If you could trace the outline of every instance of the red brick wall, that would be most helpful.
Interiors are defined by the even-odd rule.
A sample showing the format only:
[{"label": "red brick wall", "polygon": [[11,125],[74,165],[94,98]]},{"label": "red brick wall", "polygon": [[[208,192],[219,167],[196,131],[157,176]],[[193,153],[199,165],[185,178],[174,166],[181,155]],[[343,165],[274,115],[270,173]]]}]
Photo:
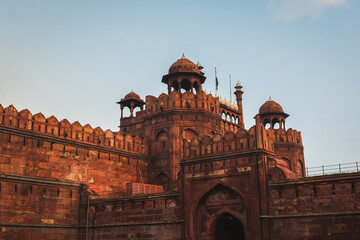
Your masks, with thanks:
[{"label": "red brick wall", "polygon": [[26,110],[19,112],[11,106],[3,110],[0,104],[0,180],[1,184],[0,193],[0,239],[78,239],[79,209],[81,184],[85,184],[100,197],[116,197],[126,194],[126,183],[134,181],[148,181],[148,166],[147,149],[139,138],[112,132],[108,130],[104,132],[99,128],[93,129],[88,125],[83,127],[77,122],[71,124],[66,120],[58,122],[55,117],[46,118],[41,114],[32,115]]},{"label": "red brick wall", "polygon": [[[67,145],[62,142],[57,142],[55,138],[48,141],[31,135],[26,135],[22,136],[0,132],[0,143],[2,147],[0,150],[0,172],[7,174],[45,178],[63,181],[70,181],[87,184],[99,194],[107,196],[112,193],[119,194],[126,194],[126,183],[133,181],[142,181],[147,182],[148,164],[146,160],[114,153],[104,152],[94,150],[89,146],[78,147]],[[141,170],[142,180],[140,175]]]},{"label": "red brick wall", "polygon": [[[181,217],[181,209],[178,194],[158,194],[156,195],[147,195],[132,197],[112,199],[99,199],[91,200],[89,204],[88,231],[88,235],[89,239],[103,239],[150,239],[163,240],[168,239],[174,240],[181,239],[181,228],[182,224]],[[81,225],[86,226],[88,205],[86,200],[81,205]],[[86,227],[84,227],[81,232],[81,236],[85,239],[86,235]]]},{"label": "red brick wall", "polygon": [[[271,183],[269,186],[269,216],[264,217],[270,221],[272,239],[360,239],[360,229],[358,225],[360,218],[360,173],[355,174],[343,174],[328,176],[305,178],[301,178],[295,181],[280,183]],[[289,236],[289,232],[295,233]]]},{"label": "red brick wall", "polygon": [[1,189],[0,192],[0,239],[76,239],[77,235],[77,227],[79,219],[79,205],[80,185],[53,181],[48,181],[44,182],[38,179],[30,178],[24,178],[7,175],[1,175],[0,182]]}]

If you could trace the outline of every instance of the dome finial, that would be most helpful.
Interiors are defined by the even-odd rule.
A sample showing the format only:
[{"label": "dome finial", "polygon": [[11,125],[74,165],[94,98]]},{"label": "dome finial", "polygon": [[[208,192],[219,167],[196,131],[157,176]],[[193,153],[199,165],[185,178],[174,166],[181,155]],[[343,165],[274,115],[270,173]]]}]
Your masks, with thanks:
[{"label": "dome finial", "polygon": [[273,101],[270,95],[268,101]]},{"label": "dome finial", "polygon": [[181,58],[179,59],[187,59],[184,54],[185,53],[183,53]]},{"label": "dome finial", "polygon": [[238,81],[234,88],[237,90],[241,90],[242,87],[240,83],[238,82],[240,81]]}]

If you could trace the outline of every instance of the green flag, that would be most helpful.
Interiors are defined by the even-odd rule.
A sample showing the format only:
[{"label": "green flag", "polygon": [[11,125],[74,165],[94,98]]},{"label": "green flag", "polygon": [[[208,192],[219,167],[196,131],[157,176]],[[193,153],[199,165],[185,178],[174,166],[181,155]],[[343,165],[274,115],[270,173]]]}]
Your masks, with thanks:
[{"label": "green flag", "polygon": [[218,89],[218,80],[217,76],[216,67],[215,68],[215,74],[216,88],[216,92]]}]

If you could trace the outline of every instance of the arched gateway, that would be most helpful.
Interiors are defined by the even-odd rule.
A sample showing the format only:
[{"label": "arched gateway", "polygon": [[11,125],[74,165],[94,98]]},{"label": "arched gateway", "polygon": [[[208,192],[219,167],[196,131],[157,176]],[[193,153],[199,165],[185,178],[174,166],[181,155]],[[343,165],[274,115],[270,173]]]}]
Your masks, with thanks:
[{"label": "arched gateway", "polygon": [[196,210],[196,215],[194,224],[196,231],[196,239],[223,240],[244,240],[246,235],[246,213],[246,209],[244,199],[234,190],[221,184],[219,184],[203,196],[200,201]]}]

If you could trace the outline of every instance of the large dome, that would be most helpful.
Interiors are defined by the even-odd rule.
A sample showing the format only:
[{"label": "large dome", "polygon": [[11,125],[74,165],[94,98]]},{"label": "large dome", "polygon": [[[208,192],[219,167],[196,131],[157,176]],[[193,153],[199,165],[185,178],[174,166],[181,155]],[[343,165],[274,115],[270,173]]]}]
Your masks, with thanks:
[{"label": "large dome", "polygon": [[183,73],[184,72],[191,72],[200,73],[198,67],[194,63],[189,60],[183,55],[183,56],[170,66],[169,70],[169,74],[171,74],[179,72]]},{"label": "large dome", "polygon": [[259,114],[277,113],[284,113],[283,109],[282,109],[281,105],[276,102],[269,97],[269,99],[261,106],[259,110]]}]

